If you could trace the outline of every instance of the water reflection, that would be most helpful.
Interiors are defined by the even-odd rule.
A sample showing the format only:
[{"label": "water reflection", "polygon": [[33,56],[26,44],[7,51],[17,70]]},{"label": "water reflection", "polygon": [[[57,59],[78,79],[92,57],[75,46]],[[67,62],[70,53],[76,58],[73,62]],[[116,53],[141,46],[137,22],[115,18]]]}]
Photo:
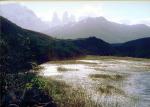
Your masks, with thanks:
[{"label": "water reflection", "polygon": [[[97,103],[99,103],[104,107],[150,107],[150,69],[144,65],[149,65],[148,62],[123,60],[111,59],[109,60],[80,60],[74,61],[78,63],[74,63],[69,64],[65,63],[48,63],[41,65],[45,68],[43,71],[43,75],[46,76],[51,76],[56,78],[54,79],[61,79],[65,81],[75,87],[80,87],[84,88],[86,92],[91,98],[93,100]],[[61,67],[62,72],[58,72],[58,67]],[[93,73],[95,77],[90,77]],[[61,75],[61,78],[56,76],[57,75]],[[118,78],[123,77],[122,80]],[[113,75],[117,75],[116,77]]]}]

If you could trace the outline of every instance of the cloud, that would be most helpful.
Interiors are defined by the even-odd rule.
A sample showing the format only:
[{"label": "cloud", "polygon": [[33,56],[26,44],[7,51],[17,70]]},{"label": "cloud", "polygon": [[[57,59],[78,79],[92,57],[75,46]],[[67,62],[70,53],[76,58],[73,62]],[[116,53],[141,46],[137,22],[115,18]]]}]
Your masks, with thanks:
[{"label": "cloud", "polygon": [[144,24],[148,26],[150,26],[150,18],[147,18],[143,19],[138,19],[131,22],[131,24]]},{"label": "cloud", "polygon": [[[126,5],[127,8],[125,9],[125,5],[121,4],[114,4],[111,2],[90,2],[31,2],[22,2],[24,1],[19,2],[13,2],[14,3],[18,3],[32,11],[41,19],[49,22],[52,20],[54,12],[58,14],[58,18],[62,20],[63,19],[63,15],[66,11],[69,15],[70,16],[74,16],[75,20],[84,19],[82,18],[89,17],[97,17],[102,16],[111,21],[124,24],[137,24],[142,23],[147,25],[150,26],[150,18],[144,19],[139,19],[141,18],[150,17],[145,13],[148,11],[144,10],[139,12],[143,14],[141,17],[137,17],[135,18],[131,16],[135,16],[133,12],[138,12],[134,10],[135,11],[128,12],[126,13],[127,10],[128,9],[130,9],[130,5]],[[11,3],[11,2],[1,2],[0,4],[4,4]],[[138,5],[133,5],[138,9],[139,9]],[[127,14],[123,14],[121,13],[125,13]],[[143,9],[145,9],[144,6]]]},{"label": "cloud", "polygon": [[150,26],[150,18],[140,19],[136,19],[132,20],[128,19],[123,19],[111,18],[107,18],[108,20],[114,22],[122,24],[131,25],[140,24],[144,24],[148,26]]},{"label": "cloud", "polygon": [[81,17],[95,17],[102,16],[102,7],[100,6],[88,5],[84,5],[78,8],[73,8],[65,10],[70,14],[74,14],[72,15],[76,16],[77,20],[78,19]]}]

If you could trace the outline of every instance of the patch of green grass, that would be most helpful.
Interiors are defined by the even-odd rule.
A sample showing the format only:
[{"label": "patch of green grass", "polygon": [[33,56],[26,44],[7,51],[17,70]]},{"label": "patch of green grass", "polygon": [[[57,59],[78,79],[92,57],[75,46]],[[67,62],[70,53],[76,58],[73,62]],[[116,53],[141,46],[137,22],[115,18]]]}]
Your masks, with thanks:
[{"label": "patch of green grass", "polygon": [[62,67],[63,66],[58,66],[57,69],[58,72],[62,72],[71,71],[77,71],[79,69],[74,69]]},{"label": "patch of green grass", "polygon": [[113,95],[116,94],[120,94],[124,95],[125,94],[123,90],[120,89],[115,87],[116,86],[108,85],[103,85],[99,86],[97,90],[102,94],[112,95],[113,93]]},{"label": "patch of green grass", "polygon": [[124,76],[117,74],[113,75],[115,74],[112,75],[108,74],[91,74],[89,75],[91,79],[95,80],[96,79],[102,79],[113,80],[117,81],[125,79],[124,78]]}]

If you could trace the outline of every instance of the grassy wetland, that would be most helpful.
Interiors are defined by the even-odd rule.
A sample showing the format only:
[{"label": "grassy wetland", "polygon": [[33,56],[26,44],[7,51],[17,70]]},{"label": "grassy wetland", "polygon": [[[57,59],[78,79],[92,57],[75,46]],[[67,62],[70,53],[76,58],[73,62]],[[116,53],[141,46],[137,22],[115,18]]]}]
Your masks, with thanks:
[{"label": "grassy wetland", "polygon": [[48,92],[54,99],[57,103],[59,107],[149,107],[150,96],[150,92],[147,90],[150,90],[150,86],[149,82],[150,78],[150,71],[149,64],[150,60],[146,59],[131,58],[113,57],[106,57],[90,56],[86,56],[88,57],[81,58],[77,60],[55,61],[53,61],[40,65],[42,68],[40,76],[46,80],[47,84],[45,88]]}]

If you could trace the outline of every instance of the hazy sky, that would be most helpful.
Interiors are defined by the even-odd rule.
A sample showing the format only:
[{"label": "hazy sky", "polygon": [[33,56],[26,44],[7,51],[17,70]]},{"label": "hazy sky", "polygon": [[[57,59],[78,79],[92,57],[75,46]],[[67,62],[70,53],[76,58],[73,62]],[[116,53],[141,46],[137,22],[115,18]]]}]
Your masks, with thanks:
[{"label": "hazy sky", "polygon": [[149,23],[150,25],[150,2],[146,1],[142,2],[127,2],[112,1],[114,2],[108,1],[107,2],[101,1],[96,1],[92,2],[88,1],[84,2],[69,2],[65,1],[61,2],[50,2],[46,1],[42,2],[37,2],[29,1],[31,2],[20,1],[22,2],[17,2],[32,10],[35,14],[43,20],[47,21],[51,21],[54,13],[55,12],[60,16],[58,17],[62,18],[62,14],[67,11],[70,14],[68,15],[73,15],[75,16],[77,20],[84,17],[91,16],[89,17],[103,16],[109,20],[121,23],[131,24],[134,23]]}]

